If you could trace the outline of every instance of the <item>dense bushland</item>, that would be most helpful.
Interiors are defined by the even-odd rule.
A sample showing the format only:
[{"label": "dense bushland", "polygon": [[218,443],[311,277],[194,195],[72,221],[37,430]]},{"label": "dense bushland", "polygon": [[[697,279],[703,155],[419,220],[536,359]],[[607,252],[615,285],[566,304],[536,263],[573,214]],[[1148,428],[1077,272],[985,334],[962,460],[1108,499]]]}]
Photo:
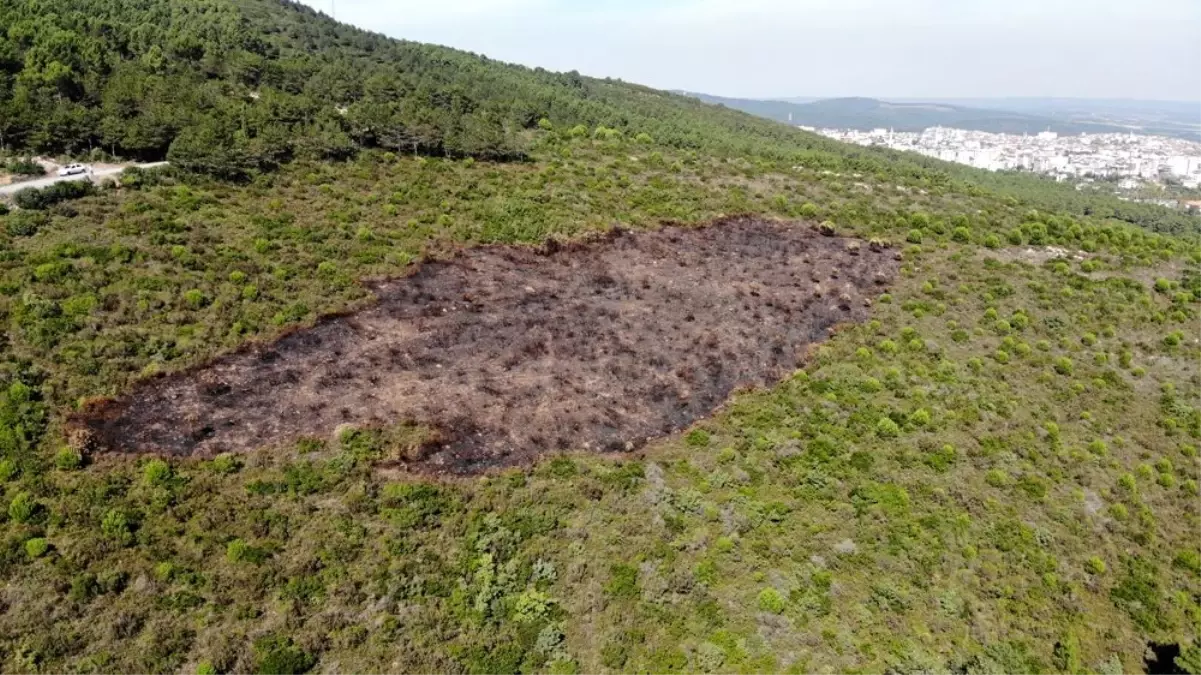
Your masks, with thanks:
[{"label": "dense bushland", "polygon": [[[1198,548],[1201,251],[1189,220],[1162,210],[1134,210],[1032,178],[985,174],[911,156],[847,147],[784,127],[631,85],[511,67],[451,50],[389,40],[336,24],[296,5],[261,2],[46,2],[0,7],[0,144],[29,151],[174,158],[173,169],[126,172],[120,188],[27,207],[0,214],[0,665],[4,671],[198,672],[405,671],[506,672],[684,671],[1111,672],[1139,670],[1148,641],[1181,645],[1183,669],[1201,663],[1201,552]],[[453,482],[406,475],[389,461],[427,432],[420,428],[355,429],[215,460],[102,457],[64,431],[64,418],[97,396],[118,395],[137,379],[184,367],[371,300],[357,279],[405,273],[415,261],[483,243],[533,244],[609,228],[697,222],[738,211],[770,215],[892,246],[904,256],[901,281],[875,301],[870,322],[841,331],[774,389],[740,393],[720,415],[634,455],[552,457],[531,468]]]},{"label": "dense bushland", "polygon": [[[0,634],[12,669],[295,671],[323,662],[359,670],[657,670],[883,669],[1054,670],[1136,668],[1146,640],[1187,642],[1199,619],[1195,542],[1201,381],[1198,377],[1196,243],[1115,223],[1025,211],[989,198],[883,183],[770,162],[713,158],[639,141],[551,127],[530,140],[531,164],[367,154],[348,164],[300,162],[243,186],[181,180],[167,170],[136,176],[137,185],[72,202],[72,211],[18,212],[4,217],[0,312],[6,323],[0,445],[8,519],[0,575],[32,594],[0,618]],[[620,224],[641,227],[665,219],[695,221],[736,210],[767,213],[907,246],[903,280],[877,302],[871,323],[838,334],[802,372],[770,391],[741,395],[728,411],[682,437],[651,445],[644,458],[559,458],[529,470],[449,484],[381,474],[372,464],[395,453],[396,433],[360,429],[240,457],[179,461],[89,458],[58,431],[62,416],[90,396],[119,393],[136,378],[186,365],[368,299],[354,278],[402,272],[413,261],[463,243],[532,243]],[[1083,259],[1040,262],[1049,244],[1077,251]]]}]

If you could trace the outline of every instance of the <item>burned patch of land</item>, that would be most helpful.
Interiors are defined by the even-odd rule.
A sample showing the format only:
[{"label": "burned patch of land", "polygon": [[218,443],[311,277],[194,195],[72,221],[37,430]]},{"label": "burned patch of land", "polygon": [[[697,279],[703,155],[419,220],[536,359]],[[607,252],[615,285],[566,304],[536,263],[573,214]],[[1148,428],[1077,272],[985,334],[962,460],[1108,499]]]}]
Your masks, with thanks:
[{"label": "burned patch of land", "polygon": [[328,436],[343,424],[366,426],[413,422],[438,428],[440,440],[410,458],[422,470],[461,473],[529,461],[547,452],[570,449],[625,451],[712,413],[737,387],[770,385],[795,368],[807,345],[825,339],[836,324],[864,319],[869,301],[896,273],[895,256],[848,239],[821,236],[804,226],[739,217],[698,228],[671,227],[636,233],[616,231],[596,240],[539,251],[509,246],[467,249],[449,261],[424,263],[409,276],[374,284],[378,303],[353,315],[329,318],[268,344],[253,346],[191,371],[143,381],[127,396],[96,405],[74,421],[101,451],[205,456],[249,450],[306,436]]}]

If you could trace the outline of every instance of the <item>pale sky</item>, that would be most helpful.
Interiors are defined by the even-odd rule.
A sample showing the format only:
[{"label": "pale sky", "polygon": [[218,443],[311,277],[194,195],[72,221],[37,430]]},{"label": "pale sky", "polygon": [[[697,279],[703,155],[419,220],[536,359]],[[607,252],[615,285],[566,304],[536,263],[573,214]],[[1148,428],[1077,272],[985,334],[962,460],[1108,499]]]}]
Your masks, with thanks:
[{"label": "pale sky", "polygon": [[865,96],[884,98],[1037,96],[1179,100],[1201,100],[1201,0],[658,0],[302,0],[342,21],[395,37],[452,46],[508,62],[625,80],[664,89],[679,89],[734,97]]}]

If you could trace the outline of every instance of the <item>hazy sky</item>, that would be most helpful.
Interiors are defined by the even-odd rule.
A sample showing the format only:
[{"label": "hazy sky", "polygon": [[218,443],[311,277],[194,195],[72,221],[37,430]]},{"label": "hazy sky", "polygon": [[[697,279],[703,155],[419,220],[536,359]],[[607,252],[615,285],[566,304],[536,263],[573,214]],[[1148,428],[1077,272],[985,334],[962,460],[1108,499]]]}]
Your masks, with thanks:
[{"label": "hazy sky", "polygon": [[447,45],[522,64],[613,77],[656,87],[744,97],[830,96],[921,97],[1039,96],[1187,100],[1201,99],[1201,0],[659,0],[302,0],[328,14],[333,7],[339,20],[395,37]]}]

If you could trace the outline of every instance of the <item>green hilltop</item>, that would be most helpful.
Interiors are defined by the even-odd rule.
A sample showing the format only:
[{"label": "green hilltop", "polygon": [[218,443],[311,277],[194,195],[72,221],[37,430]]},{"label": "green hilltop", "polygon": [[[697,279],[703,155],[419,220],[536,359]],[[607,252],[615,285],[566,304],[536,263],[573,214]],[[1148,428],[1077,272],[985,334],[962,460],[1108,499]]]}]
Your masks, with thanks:
[{"label": "green hilltop", "polygon": [[[848,146],[750,115],[636,85],[508,65],[464,52],[392,39],[337,23],[299,4],[269,0],[17,0],[0,5],[0,154],[14,161],[35,153],[87,159],[171,159],[169,168],[124,173],[121,184],[20,195],[0,215],[0,670],[16,672],[1087,672],[1139,672],[1149,643],[1178,649],[1162,667],[1201,673],[1201,553],[1198,542],[1201,259],[1197,219],[1158,207],[1131,204],[1029,176],[992,174],[912,155]],[[214,459],[92,455],[66,421],[90,402],[371,302],[361,279],[405,275],[415,263],[465,245],[543,243],[623,227],[696,224],[739,212],[798,222],[889,245],[902,255],[900,279],[873,302],[869,321],[840,330],[776,387],[738,393],[715,415],[632,454],[571,453],[524,468],[456,480],[423,478],[394,469],[413,428],[365,428]]]}]

